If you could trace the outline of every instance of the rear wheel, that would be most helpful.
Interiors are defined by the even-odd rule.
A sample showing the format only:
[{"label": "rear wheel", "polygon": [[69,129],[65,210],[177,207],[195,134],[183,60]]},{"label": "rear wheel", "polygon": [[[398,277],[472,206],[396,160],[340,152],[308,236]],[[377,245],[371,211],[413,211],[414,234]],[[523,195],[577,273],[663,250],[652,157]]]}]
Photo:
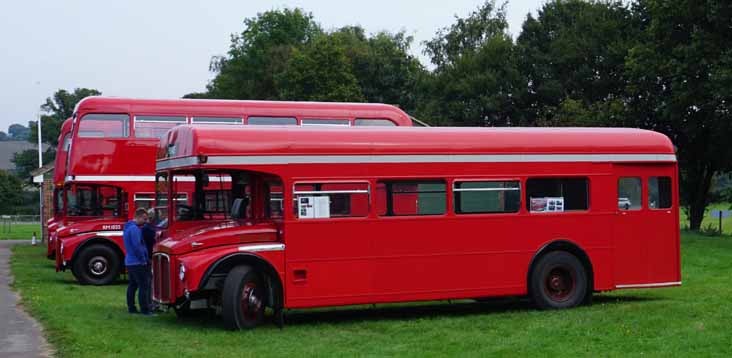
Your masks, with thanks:
[{"label": "rear wheel", "polygon": [[587,292],[587,273],[581,262],[572,254],[562,251],[553,251],[541,257],[533,269],[530,280],[530,294],[539,308],[546,309],[559,309],[575,307],[585,300]]},{"label": "rear wheel", "polygon": [[264,315],[267,291],[261,276],[250,267],[242,265],[234,268],[229,272],[225,280],[222,295],[222,312],[225,324],[228,328],[233,330],[248,329],[254,328],[262,322]]},{"label": "rear wheel", "polygon": [[106,285],[112,283],[119,275],[121,268],[121,264],[119,256],[115,250],[107,245],[98,244],[94,244],[90,246],[82,249],[75,260],[72,271],[77,279],[81,284],[102,285]]}]

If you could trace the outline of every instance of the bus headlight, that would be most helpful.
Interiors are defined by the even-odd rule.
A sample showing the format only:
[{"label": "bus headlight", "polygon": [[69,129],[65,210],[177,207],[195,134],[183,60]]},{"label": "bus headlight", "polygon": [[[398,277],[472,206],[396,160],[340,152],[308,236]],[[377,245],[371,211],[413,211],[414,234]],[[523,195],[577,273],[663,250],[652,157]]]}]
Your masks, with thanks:
[{"label": "bus headlight", "polygon": [[183,263],[182,262],[179,266],[179,277],[180,281],[184,281],[185,277],[186,268],[185,267]]}]

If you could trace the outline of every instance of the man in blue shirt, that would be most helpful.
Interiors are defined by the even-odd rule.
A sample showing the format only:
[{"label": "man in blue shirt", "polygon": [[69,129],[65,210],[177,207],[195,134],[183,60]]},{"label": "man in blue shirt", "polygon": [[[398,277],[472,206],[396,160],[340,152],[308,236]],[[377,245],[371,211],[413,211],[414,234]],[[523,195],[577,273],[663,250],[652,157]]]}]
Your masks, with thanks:
[{"label": "man in blue shirt", "polygon": [[134,219],[126,223],[124,227],[123,236],[125,251],[125,264],[127,268],[129,283],[127,291],[127,304],[129,313],[138,313],[135,303],[135,292],[139,290],[138,298],[140,307],[140,312],[145,315],[150,315],[150,284],[148,283],[149,277],[147,273],[149,262],[149,258],[142,234],[141,227],[147,219],[147,211],[143,208],[138,208],[135,212]]}]

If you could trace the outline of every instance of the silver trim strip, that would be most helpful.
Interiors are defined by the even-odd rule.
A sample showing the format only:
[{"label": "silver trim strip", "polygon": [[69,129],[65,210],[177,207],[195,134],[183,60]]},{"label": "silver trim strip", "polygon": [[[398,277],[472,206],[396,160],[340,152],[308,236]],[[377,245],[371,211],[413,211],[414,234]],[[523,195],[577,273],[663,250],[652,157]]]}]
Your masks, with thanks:
[{"label": "silver trim strip", "polygon": [[123,235],[123,231],[107,231],[105,232],[96,232],[96,235],[99,236],[109,237],[112,236],[121,236]]},{"label": "silver trim strip", "polygon": [[125,182],[146,181],[155,182],[155,176],[128,175],[84,175],[70,176],[72,175],[65,177],[66,181],[85,182],[93,182],[116,181]]},{"label": "silver trim strip", "polygon": [[[315,194],[368,194],[370,190],[331,190],[329,191],[294,191],[293,193],[294,195]],[[299,183],[297,184],[304,185],[308,185],[304,183]]]},{"label": "silver trim strip", "polygon": [[156,166],[156,170],[162,170],[180,167],[190,166],[199,164],[199,158],[194,156],[192,157],[183,157],[179,158],[167,159],[157,161]]},{"label": "silver trim strip", "polygon": [[497,188],[453,188],[454,193],[455,192],[475,192],[494,191],[520,191],[520,187],[511,187],[501,188],[495,187]]},{"label": "silver trim strip", "polygon": [[[676,156],[672,154],[490,154],[486,155],[460,154],[439,154],[437,155],[273,155],[251,156],[209,156],[205,165],[224,165],[309,164],[380,163],[450,163],[454,162],[475,163],[501,163],[524,162],[676,162]],[[157,166],[158,170],[198,164],[198,157],[185,157],[158,161]]]},{"label": "silver trim strip", "polygon": [[282,251],[286,248],[284,244],[258,244],[254,245],[250,245],[240,246],[237,251],[253,252],[270,251]]},{"label": "silver trim strip", "polygon": [[622,288],[635,288],[656,287],[677,286],[681,285],[683,281],[679,281],[675,282],[668,282],[656,283],[634,284],[627,284],[615,285],[615,287],[619,289]]}]

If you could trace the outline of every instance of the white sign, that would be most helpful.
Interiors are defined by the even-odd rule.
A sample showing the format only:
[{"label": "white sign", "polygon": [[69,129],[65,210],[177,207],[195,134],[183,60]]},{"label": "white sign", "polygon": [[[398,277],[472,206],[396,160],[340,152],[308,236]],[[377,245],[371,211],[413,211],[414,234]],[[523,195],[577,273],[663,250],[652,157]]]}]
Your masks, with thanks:
[{"label": "white sign", "polygon": [[564,212],[564,197],[553,197],[533,198],[533,196],[530,200],[530,206],[531,212]]},{"label": "white sign", "polygon": [[303,219],[312,218],[330,218],[330,198],[327,196],[302,196],[298,198],[298,217]]}]

